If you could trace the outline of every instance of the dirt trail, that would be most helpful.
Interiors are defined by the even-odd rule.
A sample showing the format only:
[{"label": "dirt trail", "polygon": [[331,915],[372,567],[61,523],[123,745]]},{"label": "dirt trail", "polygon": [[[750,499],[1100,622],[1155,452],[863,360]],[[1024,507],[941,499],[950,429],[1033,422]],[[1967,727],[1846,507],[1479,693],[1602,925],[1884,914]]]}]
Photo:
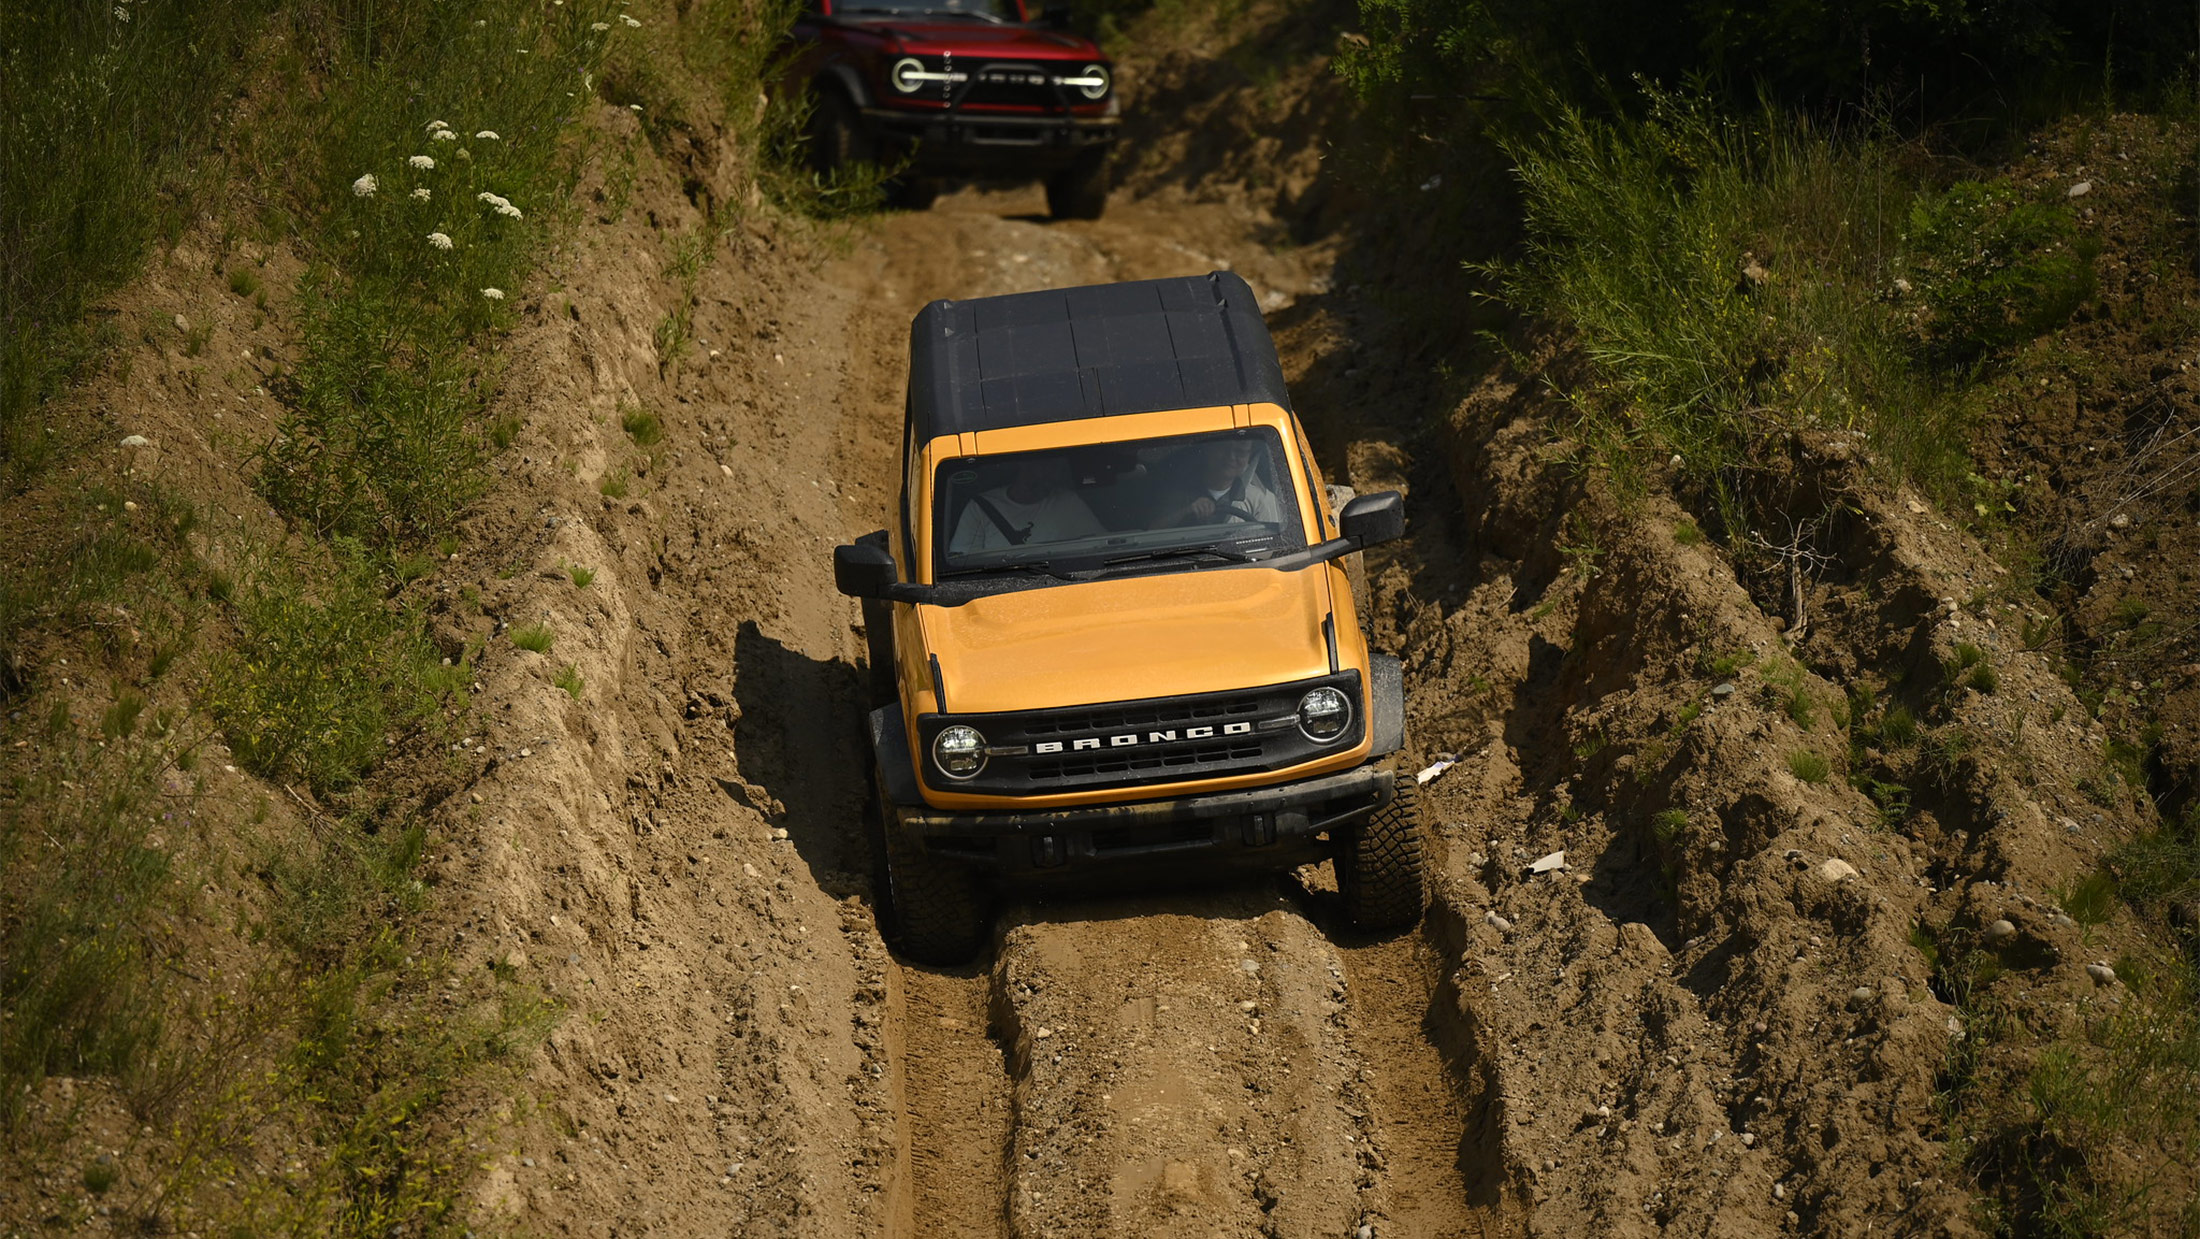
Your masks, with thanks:
[{"label": "dirt trail", "polygon": [[[1425,943],[1339,944],[1326,937],[1328,894],[1289,883],[1125,901],[1011,906],[993,959],[964,975],[900,966],[883,949],[870,911],[859,612],[830,587],[830,546],[882,524],[893,489],[910,317],[928,299],[1233,268],[1276,314],[1326,291],[1329,251],[1272,245],[1274,223],[1244,205],[1118,202],[1103,222],[1054,225],[1033,192],[951,195],[931,211],[870,221],[837,256],[818,256],[761,224],[735,235],[696,289],[693,357],[661,371],[649,342],[671,282],[636,266],[683,225],[678,198],[592,234],[562,276],[578,309],[549,320],[522,345],[531,414],[514,481],[541,504],[488,517],[537,569],[484,582],[483,622],[549,621],[589,687],[580,704],[548,685],[548,660],[515,658],[489,668],[493,754],[442,880],[484,892],[472,948],[532,971],[573,1008],[529,1078],[536,1108],[514,1113],[481,1192],[490,1214],[537,1232],[854,1235],[1278,1235],[1481,1235],[1461,1169],[1476,1160],[1438,994],[1442,969]],[[657,410],[665,440],[648,451],[621,438],[624,409]],[[572,562],[600,567],[594,586],[575,592],[560,569]]]}]

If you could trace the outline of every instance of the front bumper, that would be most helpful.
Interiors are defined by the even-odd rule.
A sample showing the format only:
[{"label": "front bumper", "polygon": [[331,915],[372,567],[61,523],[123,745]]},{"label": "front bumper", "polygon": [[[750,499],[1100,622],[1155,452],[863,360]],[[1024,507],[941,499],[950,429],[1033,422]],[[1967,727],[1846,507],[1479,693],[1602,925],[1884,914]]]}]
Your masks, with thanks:
[{"label": "front bumper", "polygon": [[925,112],[873,107],[861,112],[874,140],[889,154],[913,153],[915,168],[930,172],[1017,172],[1046,170],[1068,165],[1085,152],[1114,142],[1120,129],[1120,117],[1076,117],[1058,114],[1030,115],[959,110]]},{"label": "front bumper", "polygon": [[909,805],[895,805],[897,824],[937,856],[987,866],[1007,878],[1031,882],[1082,876],[1094,871],[1164,865],[1174,869],[1281,869],[1324,857],[1324,833],[1356,822],[1389,803],[1395,791],[1391,772],[1373,763],[1346,771],[1274,786],[1119,805],[1021,811],[956,812]]}]

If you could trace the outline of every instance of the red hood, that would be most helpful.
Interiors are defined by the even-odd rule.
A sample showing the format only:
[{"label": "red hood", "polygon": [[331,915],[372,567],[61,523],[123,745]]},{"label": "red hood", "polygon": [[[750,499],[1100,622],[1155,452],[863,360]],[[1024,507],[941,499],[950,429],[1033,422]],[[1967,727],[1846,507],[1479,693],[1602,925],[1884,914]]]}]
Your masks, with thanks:
[{"label": "red hood", "polygon": [[978,56],[1060,60],[1106,60],[1096,45],[1088,39],[1014,24],[992,25],[970,20],[915,20],[882,16],[846,16],[837,20],[869,28],[898,42],[895,54]]}]

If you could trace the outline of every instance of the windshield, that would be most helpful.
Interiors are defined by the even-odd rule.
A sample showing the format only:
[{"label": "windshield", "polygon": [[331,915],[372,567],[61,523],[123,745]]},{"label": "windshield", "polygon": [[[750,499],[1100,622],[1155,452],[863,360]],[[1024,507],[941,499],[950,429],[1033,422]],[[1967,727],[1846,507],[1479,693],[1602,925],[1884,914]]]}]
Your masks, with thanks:
[{"label": "windshield", "polygon": [[847,0],[832,5],[835,16],[880,16],[970,18],[994,23],[1019,21],[1020,17],[1013,0]]},{"label": "windshield", "polygon": [[948,459],[939,466],[935,485],[938,577],[1037,571],[1076,579],[1256,561],[1306,547],[1305,535],[1280,438],[1272,428],[1256,428],[1019,453]]}]

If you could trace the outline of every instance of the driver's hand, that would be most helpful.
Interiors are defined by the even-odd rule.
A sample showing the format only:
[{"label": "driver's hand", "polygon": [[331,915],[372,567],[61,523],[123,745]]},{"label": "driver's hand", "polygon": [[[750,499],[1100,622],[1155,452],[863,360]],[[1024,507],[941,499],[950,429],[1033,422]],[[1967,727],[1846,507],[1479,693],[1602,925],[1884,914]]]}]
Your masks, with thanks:
[{"label": "driver's hand", "polygon": [[1212,517],[1216,509],[1215,501],[1211,497],[1202,496],[1188,505],[1185,511],[1187,515],[1194,517],[1203,522]]}]

